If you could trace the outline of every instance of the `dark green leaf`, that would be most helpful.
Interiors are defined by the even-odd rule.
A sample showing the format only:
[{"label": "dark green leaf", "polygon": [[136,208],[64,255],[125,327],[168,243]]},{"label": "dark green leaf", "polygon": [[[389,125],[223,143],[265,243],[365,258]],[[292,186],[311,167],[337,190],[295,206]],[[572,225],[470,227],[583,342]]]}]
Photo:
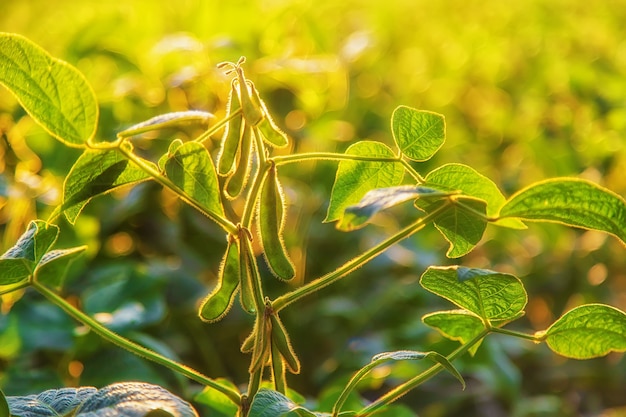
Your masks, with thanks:
[{"label": "dark green leaf", "polygon": [[190,405],[159,386],[137,382],[115,383],[99,390],[91,387],[69,388],[45,391],[41,394],[18,397],[7,397],[12,416],[19,417],[58,417],[70,415],[77,417],[144,417],[148,415],[152,416],[197,417],[197,414]]},{"label": "dark green leaf", "polygon": [[316,415],[303,407],[297,404],[279,392],[262,388],[254,397],[248,416],[251,417],[316,417]]},{"label": "dark green leaf", "polygon": [[189,199],[193,201],[208,212],[220,217],[224,217],[224,213],[220,197],[219,186],[214,165],[207,150],[202,144],[194,142],[188,142],[175,148],[165,163],[164,167],[168,178],[188,195]]},{"label": "dark green leaf", "polygon": [[85,250],[88,248],[85,246],[58,250],[53,250],[45,254],[35,270],[35,279],[40,282],[52,287],[60,288],[62,285],[68,268],[71,262]]},{"label": "dark green leaf", "polygon": [[202,111],[193,110],[187,111],[173,112],[156,116],[146,121],[134,125],[118,133],[118,137],[124,138],[155,130],[178,126],[187,123],[194,122],[207,124],[210,119],[214,118],[214,114]]},{"label": "dark green leaf", "polygon": [[23,258],[17,259],[0,259],[0,285],[8,285],[17,283],[26,279],[31,275],[34,268],[33,263]]},{"label": "dark green leaf", "polygon": [[398,106],[393,113],[391,123],[393,136],[396,143],[404,155],[413,160],[418,161],[425,161],[431,158],[443,144],[445,140],[445,121],[443,116],[436,113],[414,109],[406,106]]},{"label": "dark green leaf", "polygon": [[[474,314],[466,310],[453,310],[449,311],[439,311],[425,315],[422,320],[425,324],[438,330],[444,336],[452,340],[456,340],[464,344],[470,341],[484,331],[485,326],[481,318]],[[477,343],[470,349],[470,353],[473,355],[481,344]]]},{"label": "dark green leaf", "polygon": [[527,302],[527,295],[523,285],[519,279],[512,275],[481,269],[453,266],[451,267],[429,267],[420,280],[421,285],[427,290],[447,299],[459,307],[469,311],[486,320],[494,322],[503,322],[517,318],[524,309]]},{"label": "dark green leaf", "polygon": [[368,191],[358,204],[346,207],[343,218],[337,227],[341,230],[348,231],[357,229],[363,227],[370,218],[378,212],[402,203],[406,201],[421,198],[435,198],[450,195],[450,193],[437,190],[432,188],[419,186],[404,185],[393,187],[381,188]]},{"label": "dark green leaf", "polygon": [[3,392],[0,389],[0,417],[10,417],[10,412],[7,400]]},{"label": "dark green leaf", "polygon": [[617,237],[622,243],[626,245],[626,201],[620,196],[604,188],[585,180],[570,178],[556,178],[532,184],[526,188],[513,195],[502,208],[499,215],[503,218],[510,217],[529,220],[555,222],[580,228],[604,231]]},{"label": "dark green leaf", "polygon": [[75,163],[65,180],[63,202],[62,208],[68,221],[73,224],[85,205],[95,196],[110,192],[118,187],[143,181],[149,178],[148,174],[129,162],[123,155],[115,150],[102,151],[86,150]]},{"label": "dark green leaf", "polygon": [[52,135],[69,146],[82,146],[94,136],[98,119],[98,107],[93,90],[80,72],[65,62],[54,58],[37,45],[20,35],[3,33],[0,36],[0,82],[10,90],[33,119],[42,126]]},{"label": "dark green leaf", "polygon": [[[392,161],[341,161],[338,167],[327,214],[324,222],[331,222],[342,218],[347,207],[358,203],[367,192],[374,189],[400,185],[404,175],[404,168],[400,162]],[[370,141],[362,141],[352,145],[347,149],[346,154],[370,157],[395,158],[393,151],[384,144]]]},{"label": "dark green leaf", "polygon": [[574,308],[566,313],[554,323],[545,332],[539,332],[536,336],[544,339],[552,351],[560,355],[571,358],[580,359],[588,359],[603,356],[611,352],[626,352],[626,313],[611,306],[599,304],[589,304]]},{"label": "dark green leaf", "polygon": [[[236,416],[239,407],[231,401],[226,395],[211,387],[205,387],[203,391],[194,397],[194,401],[207,405],[212,409],[226,416]],[[237,386],[231,382],[225,379],[216,379],[214,381],[232,390],[237,392],[238,390]]]}]

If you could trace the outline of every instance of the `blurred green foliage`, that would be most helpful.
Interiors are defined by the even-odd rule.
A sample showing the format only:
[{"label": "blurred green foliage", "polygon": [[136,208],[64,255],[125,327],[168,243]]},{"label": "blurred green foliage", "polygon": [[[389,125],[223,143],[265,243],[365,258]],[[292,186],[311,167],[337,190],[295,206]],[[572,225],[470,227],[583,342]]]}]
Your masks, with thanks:
[{"label": "blurred green foliage", "polygon": [[[215,64],[247,56],[247,71],[276,115],[277,122],[295,139],[292,151],[343,151],[357,138],[391,143],[389,119],[394,108],[401,104],[445,114],[448,140],[436,157],[418,167],[423,173],[445,162],[465,162],[496,181],[507,194],[546,177],[570,175],[591,179],[624,196],[626,190],[626,0],[497,1],[349,0],[341,2],[304,0],[228,1],[209,0],[147,1],[10,0],[2,4],[1,30],[23,34],[51,53],[75,65],[92,84],[101,106],[99,139],[113,139],[116,131],[161,113],[188,109],[223,110],[230,83]],[[197,320],[195,306],[213,284],[225,242],[221,230],[154,184],[142,184],[132,189],[93,200],[73,228],[62,226],[59,248],[87,243],[89,252],[75,266],[64,291],[82,309],[105,318],[113,329],[166,355],[174,355],[211,376],[224,376],[240,384],[247,380],[247,360],[237,349],[251,323],[237,308],[220,324],[206,325]],[[399,349],[450,351],[454,347],[419,322],[439,302],[417,286],[418,277],[427,265],[443,263],[446,243],[432,230],[398,246],[342,282],[287,310],[282,316],[303,365],[303,374],[289,379],[296,391],[323,403],[351,373],[381,351]],[[583,362],[559,359],[545,348],[493,337],[485,342],[475,357],[459,364],[470,385],[462,393],[453,377],[439,376],[405,399],[405,403],[423,416],[544,416],[611,415],[609,409],[625,408],[626,364],[621,355]],[[527,318],[518,325],[541,331],[568,307],[600,300],[626,310],[626,264],[619,243],[598,233],[574,231],[555,225],[532,226],[523,232],[490,229],[481,247],[460,261],[465,265],[495,269],[522,277],[531,295]],[[16,298],[3,297],[0,319],[0,387],[9,395],[21,395],[66,385],[104,385],[121,380],[140,380],[160,384],[182,395],[192,395],[198,387],[101,341],[28,291],[28,308]],[[0,91],[0,223],[2,252],[13,244],[32,218],[45,218],[59,201],[62,179],[76,158],[28,118],[9,93]],[[289,206],[286,240],[301,280],[324,274],[403,223],[402,211],[378,217],[374,226],[347,235],[322,222],[325,215],[336,164],[322,161],[283,169]],[[193,128],[148,136],[136,145],[151,156],[162,154],[171,139],[199,134]],[[391,368],[381,367],[364,382],[365,393],[383,391]],[[395,364],[394,379],[414,374],[416,364]]]}]

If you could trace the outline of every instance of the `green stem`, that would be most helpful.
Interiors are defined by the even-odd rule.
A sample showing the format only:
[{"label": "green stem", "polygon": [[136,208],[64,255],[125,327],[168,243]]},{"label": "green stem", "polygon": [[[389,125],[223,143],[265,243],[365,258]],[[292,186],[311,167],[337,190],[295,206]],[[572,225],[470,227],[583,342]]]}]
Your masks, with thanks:
[{"label": "green stem", "polygon": [[534,335],[516,331],[500,328],[494,327],[490,329],[494,333],[498,333],[519,338],[531,341],[537,343],[543,342],[543,339]]},{"label": "green stem", "polygon": [[4,289],[0,291],[0,296],[25,288],[29,287],[31,285],[29,281],[25,281],[25,282],[17,284],[8,288]]},{"label": "green stem", "polygon": [[275,390],[283,394],[287,394],[287,385],[285,375],[285,365],[282,357],[279,350],[274,341],[271,341],[271,354],[272,372],[274,387]]},{"label": "green stem", "polygon": [[31,284],[34,288],[51,302],[61,308],[69,315],[76,320],[84,324],[101,337],[106,340],[135,354],[164,366],[173,371],[183,375],[199,383],[212,388],[227,396],[234,403],[240,406],[240,397],[239,393],[218,383],[210,378],[189,367],[178,363],[151,350],[137,344],[121,336],[110,330],[94,319],[74,307],[61,297],[43,285],[33,280]]},{"label": "green stem", "polygon": [[379,255],[394,244],[410,236],[425,227],[427,223],[434,220],[449,207],[450,203],[446,202],[435,210],[400,231],[367,251],[347,262],[333,271],[295,290],[281,296],[274,300],[272,307],[276,313],[288,305],[333,283],[347,275]]},{"label": "green stem", "polygon": [[225,118],[221,120],[195,139],[193,141],[202,143],[209,138],[218,131],[232,119],[237,116],[239,116],[242,112],[241,108],[240,108],[230,114]]},{"label": "green stem", "polygon": [[[391,390],[357,413],[354,417],[365,417],[372,414],[380,408],[393,402],[432,377],[445,369],[441,364],[435,364],[420,374]],[[467,352],[472,347],[490,333],[489,329],[482,330],[482,332],[447,356],[448,361],[451,362]]]},{"label": "green stem", "polygon": [[400,161],[404,167],[405,169],[414,180],[419,184],[423,184],[425,181],[425,179],[411,166],[409,162],[404,159],[400,159]]},{"label": "green stem", "polygon": [[343,154],[326,152],[313,152],[309,153],[305,153],[289,155],[284,155],[272,157],[277,166],[293,163],[297,163],[310,160],[327,160],[340,161],[344,160],[351,161],[361,161],[384,162],[402,162],[402,160],[395,157],[376,157],[360,155]]},{"label": "green stem", "polygon": [[265,148],[257,132],[258,129],[254,128],[252,132],[254,136],[255,144],[259,158],[259,164],[246,200],[241,219],[242,225],[247,228],[250,228],[254,214],[256,203],[260,189],[265,177],[271,166],[266,157],[265,152]]},{"label": "green stem", "polygon": [[212,212],[205,210],[200,203],[194,200],[168,178],[160,172],[151,164],[134,154],[129,146],[121,146],[116,149],[128,159],[149,175],[156,181],[165,187],[169,188],[183,200],[196,209],[217,223],[227,232],[233,234],[237,232],[237,226],[227,219]]}]

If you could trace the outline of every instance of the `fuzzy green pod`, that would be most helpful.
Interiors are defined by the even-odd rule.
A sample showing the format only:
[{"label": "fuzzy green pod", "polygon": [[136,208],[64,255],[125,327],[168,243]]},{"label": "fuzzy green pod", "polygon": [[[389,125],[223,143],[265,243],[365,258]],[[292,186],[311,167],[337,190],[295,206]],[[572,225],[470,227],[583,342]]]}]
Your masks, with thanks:
[{"label": "fuzzy green pod", "polygon": [[289,258],[282,237],[284,222],[284,199],[283,192],[278,179],[276,166],[272,164],[262,184],[258,207],[257,217],[258,229],[264,252],[264,256],[269,267],[275,276],[283,280],[291,280],[295,275],[295,269],[293,264]]},{"label": "fuzzy green pod", "polygon": [[260,97],[258,92],[252,83],[250,83],[250,87],[252,94],[252,98],[255,104],[261,108],[265,116],[257,125],[258,130],[261,134],[261,138],[268,144],[273,147],[282,148],[288,145],[288,137],[275,123],[268,110],[264,101]]},{"label": "fuzzy green pod", "polygon": [[300,373],[300,363],[294,351],[287,332],[278,315],[276,313],[271,315],[272,327],[271,325],[272,332],[271,336],[272,338],[272,342],[277,347],[287,366],[291,373],[296,374]]},{"label": "fuzzy green pod", "polygon": [[240,281],[240,271],[239,252],[236,239],[229,237],[229,241],[218,275],[218,284],[213,290],[202,302],[199,311],[199,316],[203,321],[210,322],[215,322],[221,320],[228,312],[232,306]]},{"label": "fuzzy green pod", "polygon": [[[243,118],[240,114],[230,120],[227,124],[223,135],[217,161],[217,171],[219,175],[224,176],[228,175],[234,170],[235,164],[234,164],[242,136],[242,126]],[[231,83],[231,91],[229,97],[226,113],[230,116],[241,109],[235,82]]]},{"label": "fuzzy green pod", "polygon": [[256,126],[264,117],[263,111],[259,105],[255,103],[252,97],[252,94],[248,86],[248,80],[246,80],[243,69],[240,65],[237,65],[235,69],[236,70],[241,104],[242,108],[243,116],[246,121],[246,123],[252,126]]},{"label": "fuzzy green pod", "polygon": [[246,123],[243,128],[237,163],[235,170],[227,180],[225,185],[226,193],[226,197],[230,199],[234,199],[238,197],[245,186],[249,177],[251,168],[251,157],[253,144],[252,135],[252,130],[248,124]]},{"label": "fuzzy green pod", "polygon": [[256,330],[255,341],[249,370],[250,374],[256,371],[261,367],[265,366],[270,356],[271,348],[272,321],[265,315],[256,318],[255,326]]},{"label": "fuzzy green pod", "polygon": [[250,267],[248,263],[248,258],[244,244],[242,244],[240,250],[239,262],[240,274],[239,273],[240,281],[240,302],[243,309],[250,314],[254,314],[256,310],[254,302],[254,297],[252,291],[252,277]]}]

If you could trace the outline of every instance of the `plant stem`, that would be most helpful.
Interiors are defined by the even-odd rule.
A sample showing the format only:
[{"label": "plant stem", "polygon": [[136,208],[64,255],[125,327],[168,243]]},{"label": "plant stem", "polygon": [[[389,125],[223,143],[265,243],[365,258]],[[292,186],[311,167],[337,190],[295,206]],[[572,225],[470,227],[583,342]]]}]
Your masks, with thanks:
[{"label": "plant stem", "polygon": [[409,163],[409,162],[404,159],[400,159],[400,161],[404,167],[405,169],[414,180],[419,184],[424,184],[425,180]]},{"label": "plant stem", "polygon": [[208,139],[214,134],[218,131],[232,119],[235,117],[239,116],[242,112],[241,108],[240,108],[230,114],[225,118],[221,120],[214,125],[206,131],[192,141],[201,143]]},{"label": "plant stem", "polygon": [[[407,393],[432,377],[445,369],[441,364],[436,364],[415,377],[391,390],[357,413],[354,417],[365,417],[373,413],[382,407],[395,401]],[[484,337],[490,333],[490,329],[485,329],[471,340],[458,348],[446,357],[450,363],[468,351],[472,346],[481,341]]]},{"label": "plant stem", "polygon": [[360,267],[380,254],[394,244],[410,236],[425,227],[428,222],[434,220],[449,207],[450,202],[446,202],[435,210],[411,224],[392,236],[367,251],[347,262],[333,271],[299,288],[281,296],[275,299],[272,306],[276,313],[288,305],[333,283]]},{"label": "plant stem", "polygon": [[353,161],[390,162],[402,162],[402,160],[395,157],[376,157],[360,155],[343,154],[327,152],[312,152],[310,153],[305,153],[288,155],[284,155],[272,157],[277,166],[293,163],[297,163],[309,160],[329,160],[340,161],[344,160]]},{"label": "plant stem", "polygon": [[227,219],[205,209],[201,204],[194,200],[168,178],[156,169],[153,164],[147,162],[133,153],[131,148],[127,146],[121,146],[116,149],[128,159],[149,175],[156,181],[165,187],[169,188],[175,193],[184,201],[217,223],[227,232],[233,234],[237,232],[237,226]]},{"label": "plant stem", "polygon": [[542,339],[534,335],[520,332],[501,328],[494,327],[490,329],[494,333],[498,333],[523,339],[533,341],[531,342],[539,343],[543,341]]},{"label": "plant stem", "polygon": [[23,282],[2,290],[1,292],[0,290],[0,296],[25,288],[29,287],[31,285],[29,280]]},{"label": "plant stem", "polygon": [[62,309],[73,318],[87,326],[95,333],[104,339],[135,354],[164,366],[173,371],[183,375],[199,383],[212,388],[227,396],[234,403],[240,406],[240,394],[233,390],[220,384],[208,377],[191,368],[176,362],[121,336],[110,330],[94,319],[74,307],[61,297],[43,285],[34,280],[30,283],[34,288],[51,302]]}]

